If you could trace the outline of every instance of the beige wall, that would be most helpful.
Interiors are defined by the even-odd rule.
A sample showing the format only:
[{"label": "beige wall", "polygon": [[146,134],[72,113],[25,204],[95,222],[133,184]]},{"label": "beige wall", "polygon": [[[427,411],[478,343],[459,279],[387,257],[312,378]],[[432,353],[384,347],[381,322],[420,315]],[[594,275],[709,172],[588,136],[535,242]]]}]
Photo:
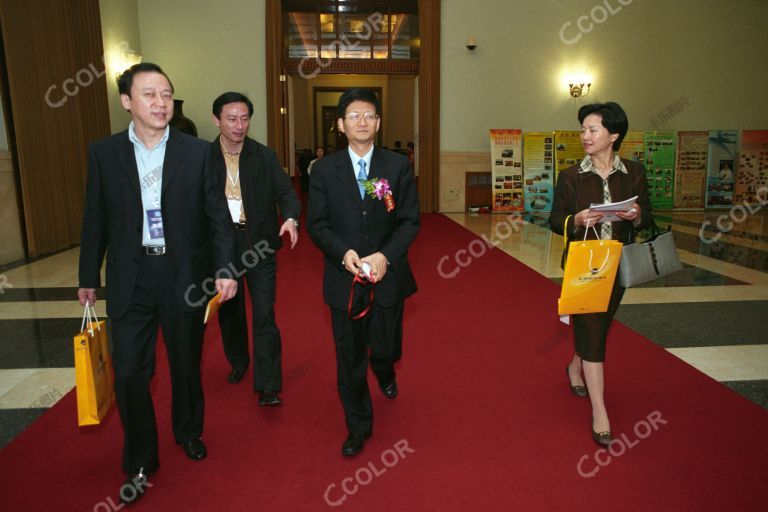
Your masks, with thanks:
[{"label": "beige wall", "polygon": [[124,130],[130,122],[130,115],[121,107],[116,81],[116,74],[124,70],[121,60],[123,49],[128,49],[140,54],[142,50],[139,27],[137,0],[99,0],[105,61],[107,74],[106,78],[111,132],[115,133]]},{"label": "beige wall", "polygon": [[[577,128],[576,112],[585,102],[617,101],[627,110],[632,130],[650,129],[651,119],[679,98],[687,98],[690,106],[663,126],[671,129],[768,128],[768,104],[763,96],[768,75],[764,51],[768,46],[768,31],[764,30],[768,14],[768,1],[736,0],[727,3],[704,0],[564,0],[556,2],[526,2],[503,0],[485,0],[481,6],[462,0],[443,0],[441,43],[442,69],[441,144],[442,150],[488,150],[488,128],[519,128],[530,131]],[[563,76],[570,68],[591,70],[595,85],[588,97],[576,99],[569,97]],[[558,36],[564,24],[570,22],[563,35],[567,41],[579,36],[576,20],[598,6],[604,9],[606,3],[616,12],[601,24],[596,24],[574,44],[567,44]],[[474,36],[479,47],[473,54],[464,47],[467,37]]]},{"label": "beige wall", "polygon": [[217,2],[178,0],[138,0],[138,12],[143,60],[160,64],[174,83],[177,98],[184,100],[184,114],[196,123],[199,137],[210,140],[219,134],[211,119],[211,106],[214,99],[223,92],[231,90],[246,93],[254,103],[254,112],[249,135],[262,142],[266,141],[265,22],[265,0],[224,0]]},{"label": "beige wall", "polygon": [[[768,2],[755,0],[716,2],[704,0],[564,0],[556,2],[526,2],[503,0],[485,0],[481,6],[462,0],[443,0],[441,42],[441,211],[463,211],[463,172],[478,168],[478,151],[488,154],[486,171],[490,171],[488,128],[518,128],[528,131],[578,129],[577,108],[589,102],[617,101],[626,109],[632,130],[653,129],[652,120],[682,97],[688,102],[681,113],[656,126],[660,129],[768,129],[768,105],[763,96],[768,76],[763,49],[768,48],[768,32],[764,28],[768,13]],[[595,85],[588,96],[574,99],[568,95],[565,76],[569,72],[590,71]],[[469,53],[464,44],[470,35],[477,40],[478,50]],[[581,15],[589,17],[581,23],[590,32],[581,33],[576,23]],[[460,161],[462,152],[472,152],[465,165]],[[602,24],[589,20],[590,12]]]}]

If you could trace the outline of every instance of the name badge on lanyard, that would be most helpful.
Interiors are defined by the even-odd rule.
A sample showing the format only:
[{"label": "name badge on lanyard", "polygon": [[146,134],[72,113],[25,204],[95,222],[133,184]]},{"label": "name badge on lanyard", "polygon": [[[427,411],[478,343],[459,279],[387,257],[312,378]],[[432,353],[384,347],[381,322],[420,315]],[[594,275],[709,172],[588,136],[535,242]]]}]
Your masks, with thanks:
[{"label": "name badge on lanyard", "polygon": [[149,234],[151,239],[162,239],[164,236],[163,226],[162,215],[161,209],[150,209],[146,210],[147,219]]},{"label": "name badge on lanyard", "polygon": [[240,219],[242,200],[240,199],[231,199],[227,198],[230,214],[234,223],[239,223]]}]

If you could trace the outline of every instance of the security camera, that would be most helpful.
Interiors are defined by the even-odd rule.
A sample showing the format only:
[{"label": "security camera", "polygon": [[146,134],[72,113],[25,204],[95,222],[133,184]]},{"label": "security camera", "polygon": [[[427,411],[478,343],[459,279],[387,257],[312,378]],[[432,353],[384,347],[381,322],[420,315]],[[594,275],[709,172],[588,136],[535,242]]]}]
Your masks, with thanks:
[{"label": "security camera", "polygon": [[466,47],[469,51],[473,51],[477,48],[477,44],[474,38],[470,37],[467,41],[466,43]]}]

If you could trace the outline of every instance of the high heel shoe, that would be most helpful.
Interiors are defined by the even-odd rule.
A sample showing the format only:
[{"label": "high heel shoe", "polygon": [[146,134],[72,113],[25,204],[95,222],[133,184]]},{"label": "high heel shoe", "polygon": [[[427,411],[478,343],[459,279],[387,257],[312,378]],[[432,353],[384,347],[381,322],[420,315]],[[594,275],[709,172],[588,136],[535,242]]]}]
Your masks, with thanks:
[{"label": "high heel shoe", "polygon": [[599,446],[608,448],[613,440],[613,437],[610,431],[606,431],[598,433],[592,430],[592,438]]},{"label": "high heel shoe", "polygon": [[575,385],[571,384],[570,377],[569,369],[570,363],[566,367],[566,373],[568,380],[570,388],[573,394],[579,397],[587,397],[588,393],[586,387],[581,385]]}]

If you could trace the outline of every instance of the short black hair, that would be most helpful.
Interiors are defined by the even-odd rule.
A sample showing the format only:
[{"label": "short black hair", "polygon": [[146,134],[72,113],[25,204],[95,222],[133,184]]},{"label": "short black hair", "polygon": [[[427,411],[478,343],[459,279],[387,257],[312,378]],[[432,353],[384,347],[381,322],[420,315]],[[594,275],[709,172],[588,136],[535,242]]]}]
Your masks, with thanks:
[{"label": "short black hair", "polygon": [[375,106],[376,114],[380,116],[381,114],[381,104],[374,90],[359,88],[349,88],[340,97],[337,110],[337,114],[338,118],[345,118],[347,106],[356,101],[360,101],[372,104]]},{"label": "short black hair", "polygon": [[618,151],[625,136],[628,130],[628,119],[626,114],[622,107],[617,103],[613,102],[608,102],[604,103],[598,103],[588,104],[581,107],[578,112],[578,119],[580,124],[583,124],[585,118],[593,113],[602,116],[602,125],[607,129],[609,133],[619,135],[613,144],[613,150]]},{"label": "short black hair", "polygon": [[229,91],[222,94],[213,101],[212,112],[215,117],[219,119],[224,106],[231,103],[245,103],[247,106],[249,114],[249,119],[253,114],[253,104],[249,98],[243,93]]},{"label": "short black hair", "polygon": [[136,64],[127,69],[118,77],[117,82],[119,94],[127,94],[130,98],[130,93],[134,76],[139,73],[148,72],[153,72],[161,74],[168,80],[172,92],[175,92],[172,82],[165,72],[156,64],[148,62]]}]

